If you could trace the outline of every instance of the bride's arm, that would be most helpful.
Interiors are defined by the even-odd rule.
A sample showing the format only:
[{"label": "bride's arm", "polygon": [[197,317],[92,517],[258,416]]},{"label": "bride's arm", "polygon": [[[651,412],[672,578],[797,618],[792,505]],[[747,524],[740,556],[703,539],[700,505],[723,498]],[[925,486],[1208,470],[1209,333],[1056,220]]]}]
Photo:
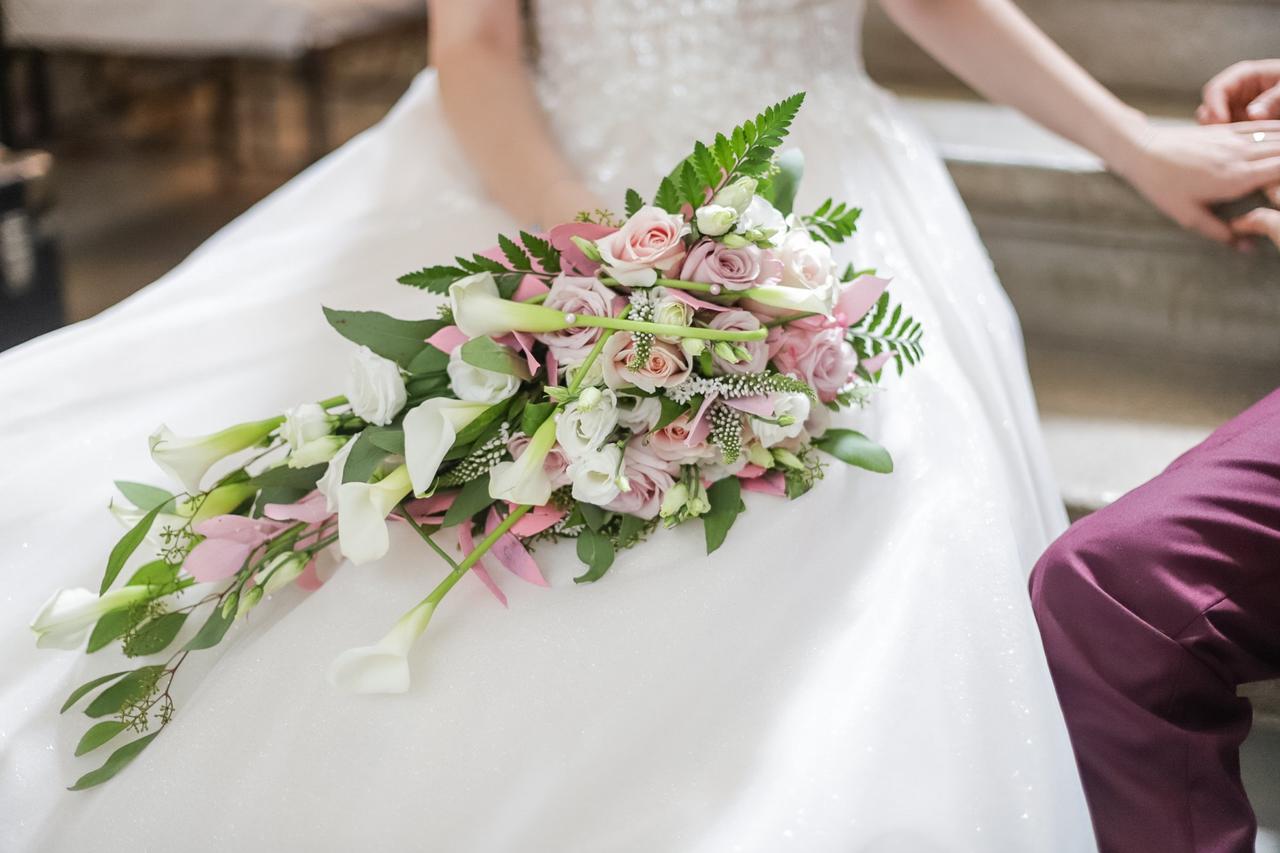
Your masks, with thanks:
[{"label": "bride's arm", "polygon": [[1232,241],[1231,230],[1211,213],[1208,205],[1241,196],[1280,179],[1280,141],[1253,142],[1249,134],[1258,129],[1276,135],[1280,122],[1198,128],[1163,128],[1152,125],[1143,114],[1121,102],[1079,66],[1029,20],[1010,0],[879,0],[886,11],[905,32],[946,67],[991,100],[1013,106],[1050,129],[1092,151],[1181,225],[1223,242]]},{"label": "bride's arm", "polygon": [[535,96],[525,57],[524,28],[519,0],[430,0],[430,58],[437,70],[446,117],[489,194],[523,224],[548,225],[570,220],[578,211],[597,208],[597,202],[559,150]]}]

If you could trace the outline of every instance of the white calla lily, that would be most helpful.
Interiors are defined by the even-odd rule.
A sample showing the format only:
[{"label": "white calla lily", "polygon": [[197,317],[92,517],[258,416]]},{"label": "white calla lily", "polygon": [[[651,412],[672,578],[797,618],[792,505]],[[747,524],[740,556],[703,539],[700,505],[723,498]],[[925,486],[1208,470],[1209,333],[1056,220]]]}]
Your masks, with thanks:
[{"label": "white calla lily", "polygon": [[471,423],[490,407],[486,403],[461,401],[448,398],[432,398],[411,410],[403,419],[406,463],[415,494],[424,495],[429,492],[440,464],[454,443],[459,432]]},{"label": "white calla lily", "polygon": [[189,493],[194,494],[200,492],[200,482],[212,466],[229,455],[256,445],[283,423],[283,418],[276,418],[239,424],[210,435],[191,437],[178,436],[163,424],[149,437],[150,452],[155,463],[172,477],[180,482]]},{"label": "white calla lily", "polygon": [[317,482],[316,488],[326,499],[326,507],[329,512],[336,512],[338,508],[338,491],[343,482],[343,475],[346,464],[358,436],[347,439],[346,443],[330,460],[325,472]]},{"label": "white calla lily", "polygon": [[387,519],[391,512],[410,492],[412,487],[407,467],[401,465],[377,483],[347,482],[338,487],[338,512],[339,546],[342,554],[354,564],[359,565],[375,560],[386,554],[390,544]]},{"label": "white calla lily", "polygon": [[414,643],[426,629],[438,602],[428,599],[401,617],[389,632],[377,644],[347,650],[334,659],[328,671],[328,680],[331,685],[345,691],[360,694],[390,694],[406,692],[410,685],[410,674],[407,656]]},{"label": "white calla lily", "polygon": [[556,423],[554,418],[547,418],[538,428],[524,451],[517,460],[498,463],[490,472],[490,496],[497,500],[505,500],[520,505],[541,506],[549,501],[553,488],[550,478],[545,469],[545,460],[556,441]]},{"label": "white calla lily", "polygon": [[563,330],[570,326],[562,312],[541,306],[517,302],[501,298],[495,281],[491,273],[483,272],[457,280],[448,288],[454,323],[467,337],[500,336],[513,331],[544,332]]},{"label": "white calla lily", "polygon": [[754,304],[769,309],[779,309],[790,312],[821,314],[825,315],[830,313],[831,308],[827,300],[823,298],[823,294],[808,289],[778,285],[768,285],[752,288],[746,292],[748,306]]},{"label": "white calla lily", "polygon": [[100,596],[87,589],[79,588],[59,590],[45,604],[35,616],[29,627],[37,634],[37,647],[75,650],[84,642],[89,632],[101,617],[108,613],[129,607],[150,597],[152,593],[146,584],[112,589]]}]

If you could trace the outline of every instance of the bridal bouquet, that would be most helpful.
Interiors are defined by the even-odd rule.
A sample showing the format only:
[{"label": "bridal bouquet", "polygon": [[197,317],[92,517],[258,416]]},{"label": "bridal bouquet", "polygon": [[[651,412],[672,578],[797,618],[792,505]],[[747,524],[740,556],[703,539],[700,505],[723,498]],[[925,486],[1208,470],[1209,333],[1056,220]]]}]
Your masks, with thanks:
[{"label": "bridal bouquet", "polygon": [[[600,210],[542,233],[499,237],[496,248],[406,275],[400,281],[446,297],[435,318],[404,320],[373,312],[325,311],[331,326],[356,345],[344,394],[198,438],[179,437],[163,426],[150,437],[151,456],[182,488],[176,493],[139,483],[117,483],[128,504],[113,507],[130,528],[110,552],[99,590],[60,590],[31,623],[41,647],[99,649],[118,642],[125,656],[150,662],[94,679],[68,696],[63,712],[87,699],[85,714],[95,720],[75,749],[80,756],[131,732],[138,734],[72,787],[85,789],[111,778],[153,740],[173,716],[172,684],[188,655],[214,646],[265,597],[289,585],[313,590],[341,557],[359,566],[387,553],[392,522],[413,529],[450,570],[378,643],[340,654],[328,671],[333,685],[360,693],[403,692],[409,687],[408,653],[447,593],[469,572],[505,605],[495,569],[546,587],[534,555],[540,543],[574,538],[584,583],[602,579],[618,553],[667,527],[699,521],[710,553],[719,547],[744,509],[743,490],[797,499],[823,475],[824,455],[880,473],[892,471],[888,453],[859,432],[827,426],[832,412],[865,404],[885,365],[913,365],[921,356],[921,325],[889,302],[885,279],[834,263],[830,246],[853,234],[859,210],[829,200],[807,215],[791,210],[803,162],[797,153],[775,154],[804,98],[799,93],[695,150],[659,186],[650,203],[628,190],[623,222]],[[436,540],[449,529],[457,548]]]}]

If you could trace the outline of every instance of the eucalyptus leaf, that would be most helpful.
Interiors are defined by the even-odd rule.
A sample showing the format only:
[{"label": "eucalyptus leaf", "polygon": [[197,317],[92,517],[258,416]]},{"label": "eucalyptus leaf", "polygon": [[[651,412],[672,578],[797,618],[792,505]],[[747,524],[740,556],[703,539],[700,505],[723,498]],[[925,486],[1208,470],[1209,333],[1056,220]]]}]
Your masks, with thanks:
[{"label": "eucalyptus leaf", "polygon": [[461,357],[464,362],[478,368],[517,377],[526,381],[531,378],[526,359],[509,348],[498,343],[491,338],[483,336],[469,340],[461,346]]},{"label": "eucalyptus leaf", "polygon": [[442,527],[450,527],[466,521],[485,508],[493,504],[494,500],[489,493],[489,477],[487,474],[474,480],[467,482],[462,488],[454,502],[446,512],[442,521]]},{"label": "eucalyptus leaf", "polygon": [[111,779],[143,751],[160,732],[156,731],[116,749],[101,767],[82,776],[69,790],[77,791],[86,789],[103,783]]},{"label": "eucalyptus leaf", "polygon": [[68,697],[60,709],[60,713],[64,713],[95,688],[126,675],[130,672],[126,670],[109,674],[96,678],[77,687]]},{"label": "eucalyptus leaf", "polygon": [[612,543],[607,536],[590,528],[585,528],[577,538],[576,548],[579,559],[589,568],[583,575],[574,578],[575,583],[588,583],[597,581],[605,575],[614,562],[615,554]]},{"label": "eucalyptus leaf", "polygon": [[81,756],[105,744],[126,728],[126,724],[118,720],[107,720],[95,724],[83,735],[74,752],[75,756]]},{"label": "eucalyptus leaf", "polygon": [[555,410],[556,404],[552,402],[544,402],[542,403],[529,403],[523,410],[521,421],[521,431],[528,436],[532,436],[537,430]]},{"label": "eucalyptus leaf", "polygon": [[148,656],[162,651],[172,643],[188,617],[188,612],[169,612],[156,617],[141,625],[137,631],[126,641],[125,653],[132,657]]},{"label": "eucalyptus leaf", "polygon": [[365,430],[368,440],[377,447],[390,453],[403,455],[405,447],[404,429],[400,427],[371,427]]},{"label": "eucalyptus leaf", "polygon": [[145,512],[168,503],[174,499],[174,495],[163,489],[145,484],[127,481],[115,481],[115,485],[122,495],[136,507]]},{"label": "eucalyptus leaf", "polygon": [[148,665],[127,673],[121,679],[98,695],[85,710],[86,715],[93,718],[99,718],[117,713],[131,701],[139,698],[154,687],[155,682],[164,668],[162,665]]},{"label": "eucalyptus leaf", "polygon": [[222,604],[217,604],[212,611],[203,625],[195,635],[184,647],[184,651],[195,651],[211,648],[219,644],[222,640],[234,621],[235,613],[234,608],[224,616]]},{"label": "eucalyptus leaf", "polygon": [[893,461],[887,450],[855,430],[838,429],[828,429],[823,436],[814,440],[814,445],[846,463],[874,472],[887,474],[893,472]]},{"label": "eucalyptus leaf", "polygon": [[401,320],[376,311],[343,311],[326,308],[324,314],[331,326],[340,334],[355,343],[366,346],[375,353],[407,368],[427,345],[426,340],[445,325],[441,320]]},{"label": "eucalyptus leaf", "polygon": [[162,508],[163,504],[152,508],[119,540],[110,553],[99,593],[105,593],[112,585],[128,560],[145,539]]},{"label": "eucalyptus leaf", "polygon": [[710,507],[709,511],[702,516],[707,550],[709,555],[722,545],[738,516],[745,508],[741,498],[741,486],[737,477],[729,476],[714,483],[706,490]]},{"label": "eucalyptus leaf", "polygon": [[369,482],[378,466],[386,459],[388,452],[376,444],[370,434],[370,429],[366,429],[354,439],[355,443],[347,458],[342,477],[343,483],[354,482]]},{"label": "eucalyptus leaf", "polygon": [[250,484],[261,488],[274,487],[280,487],[310,490],[314,489],[316,483],[323,475],[327,467],[326,463],[322,463],[304,468],[293,468],[283,465],[266,470],[251,479]]},{"label": "eucalyptus leaf", "polygon": [[158,559],[147,563],[137,569],[127,582],[125,586],[162,586],[174,582],[179,568],[162,559]]},{"label": "eucalyptus leaf", "polygon": [[86,653],[91,654],[105,647],[122,636],[141,618],[145,611],[139,608],[125,608],[105,613],[98,621],[90,634],[86,647]]}]

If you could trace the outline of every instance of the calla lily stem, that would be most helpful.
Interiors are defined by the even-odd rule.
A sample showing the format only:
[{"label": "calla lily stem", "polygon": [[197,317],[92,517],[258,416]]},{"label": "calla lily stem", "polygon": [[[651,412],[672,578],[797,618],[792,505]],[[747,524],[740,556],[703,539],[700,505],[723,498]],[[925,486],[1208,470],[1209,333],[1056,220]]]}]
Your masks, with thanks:
[{"label": "calla lily stem", "polygon": [[719,341],[740,342],[765,340],[768,331],[762,328],[748,331],[714,329],[670,324],[661,324],[607,317],[599,317],[588,315],[581,315],[576,317],[573,325],[653,334],[658,335]]}]

